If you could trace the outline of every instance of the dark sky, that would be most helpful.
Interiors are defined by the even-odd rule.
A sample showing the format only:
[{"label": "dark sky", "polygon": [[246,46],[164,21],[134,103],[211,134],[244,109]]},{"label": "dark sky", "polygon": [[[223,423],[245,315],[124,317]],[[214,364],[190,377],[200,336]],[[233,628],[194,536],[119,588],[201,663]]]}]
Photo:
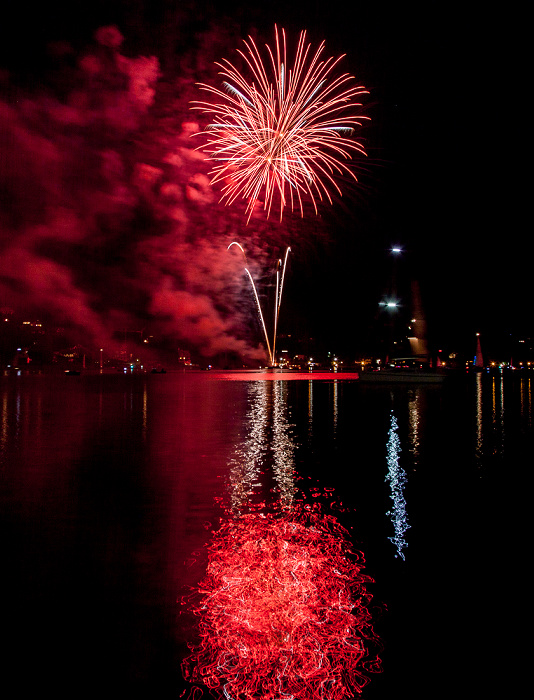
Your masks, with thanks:
[{"label": "dark sky", "polygon": [[[533,333],[529,310],[531,235],[520,217],[521,203],[517,188],[518,100],[510,99],[510,51],[515,40],[507,18],[439,2],[389,3],[354,2],[348,7],[311,2],[227,3],[223,14],[214,3],[134,0],[43,5],[31,12],[22,4],[2,26],[0,88],[1,147],[0,174],[0,304],[54,319],[99,345],[118,327],[143,328],[207,354],[225,350],[244,352],[256,344],[253,329],[243,331],[251,312],[239,273],[239,261],[223,256],[227,243],[235,237],[244,242],[259,276],[288,243],[292,248],[280,330],[324,336],[340,349],[363,342],[393,273],[390,245],[399,243],[405,251],[396,263],[399,289],[407,290],[412,279],[419,283],[424,307],[435,342],[451,349],[469,349],[476,330],[492,336]],[[196,160],[187,129],[196,80],[217,81],[212,61],[231,56],[249,32],[272,43],[274,22],[294,35],[305,28],[314,47],[325,38],[327,55],[347,54],[342,65],[370,90],[363,108],[371,120],[359,134],[369,156],[357,164],[360,183],[316,218],[258,221],[246,228],[242,206],[221,210],[207,181],[205,163]],[[114,25],[120,34],[94,34],[99,28]]]}]

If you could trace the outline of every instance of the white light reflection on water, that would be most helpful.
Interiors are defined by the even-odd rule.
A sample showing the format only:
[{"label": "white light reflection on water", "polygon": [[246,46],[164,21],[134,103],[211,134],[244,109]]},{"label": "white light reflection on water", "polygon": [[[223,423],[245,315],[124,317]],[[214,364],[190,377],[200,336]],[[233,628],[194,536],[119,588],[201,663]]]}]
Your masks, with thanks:
[{"label": "white light reflection on water", "polygon": [[249,404],[244,428],[247,437],[235,447],[234,456],[230,461],[230,487],[232,510],[237,511],[250,502],[254,495],[259,496],[263,485],[269,478],[265,472],[272,464],[272,473],[281,505],[290,506],[295,496],[294,471],[296,445],[291,434],[292,425],[288,422],[287,387],[286,382],[250,382],[248,386]]},{"label": "white light reflection on water", "polygon": [[259,489],[260,483],[259,477],[264,461],[267,447],[266,436],[268,421],[266,382],[252,382],[248,384],[249,400],[249,405],[244,426],[247,436],[235,449],[235,455],[230,461],[230,490],[232,509],[237,511],[248,502],[253,493]]},{"label": "white light reflection on water", "polygon": [[288,421],[287,406],[287,384],[283,382],[275,382],[273,389],[274,404],[273,409],[273,432],[272,449],[274,461],[273,468],[275,479],[280,495],[280,501],[283,506],[290,506],[293,501],[296,490],[294,483],[294,470],[296,446],[291,435],[291,426]]},{"label": "white light reflection on water", "polygon": [[385,514],[390,516],[394,527],[395,536],[387,538],[397,547],[397,556],[399,556],[404,560],[405,558],[403,550],[408,546],[404,538],[405,533],[410,526],[407,521],[406,502],[403,491],[407,480],[405,471],[399,466],[399,458],[401,450],[400,441],[397,433],[398,429],[397,420],[392,411],[387,447],[387,455],[388,473],[385,480],[390,482],[391,488],[391,499],[393,502],[393,509]]}]

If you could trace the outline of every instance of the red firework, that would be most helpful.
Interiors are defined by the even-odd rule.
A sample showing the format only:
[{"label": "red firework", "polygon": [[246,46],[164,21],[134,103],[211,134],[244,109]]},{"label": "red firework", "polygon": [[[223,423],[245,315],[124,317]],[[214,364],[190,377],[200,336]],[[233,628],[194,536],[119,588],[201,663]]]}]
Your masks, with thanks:
[{"label": "red firework", "polygon": [[324,48],[324,41],[314,54],[310,53],[310,44],[306,44],[306,31],[301,32],[293,65],[288,67],[285,31],[281,39],[275,26],[275,52],[267,45],[268,60],[266,66],[253,39],[244,42],[247,51],[238,51],[250,71],[249,79],[226,59],[217,64],[221,69],[224,91],[202,83],[200,87],[214,95],[218,103],[197,102],[195,107],[213,115],[215,119],[207,128],[206,132],[211,137],[203,148],[216,163],[212,171],[212,182],[224,181],[222,201],[229,204],[240,196],[248,200],[247,211],[249,220],[256,202],[262,197],[269,216],[275,192],[280,194],[280,218],[288,202],[293,210],[296,201],[303,216],[303,195],[309,196],[317,213],[317,201],[325,198],[331,203],[330,189],[342,194],[334,176],[346,174],[357,180],[353,170],[344,163],[355,152],[366,155],[362,144],[350,138],[365,117],[355,114],[361,103],[354,101],[357,96],[368,93],[364,87],[352,84],[354,78],[347,73],[333,78],[333,73],[341,58],[320,59]]},{"label": "red firework", "polygon": [[362,573],[363,559],[352,551],[348,543],[348,534],[333,516],[323,516],[316,512],[308,516],[251,514],[225,522],[216,534],[210,546],[207,573],[199,589],[199,598],[195,611],[199,618],[199,641],[183,664],[184,677],[190,682],[207,687],[215,697],[230,700],[274,699],[338,700],[360,694],[368,679],[368,673],[380,671],[380,660],[370,649],[376,647],[378,641],[373,631],[367,606],[370,598],[365,586],[371,579]]}]

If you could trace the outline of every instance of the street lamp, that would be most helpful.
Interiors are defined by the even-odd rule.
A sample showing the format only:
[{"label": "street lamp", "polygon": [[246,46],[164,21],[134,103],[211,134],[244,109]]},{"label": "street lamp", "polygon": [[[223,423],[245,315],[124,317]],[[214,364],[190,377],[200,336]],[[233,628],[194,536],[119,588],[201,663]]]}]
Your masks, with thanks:
[{"label": "street lamp", "polygon": [[393,299],[389,299],[391,300],[386,300],[379,302],[379,306],[385,307],[387,309],[391,310],[395,310],[399,308],[400,307],[400,303]]}]

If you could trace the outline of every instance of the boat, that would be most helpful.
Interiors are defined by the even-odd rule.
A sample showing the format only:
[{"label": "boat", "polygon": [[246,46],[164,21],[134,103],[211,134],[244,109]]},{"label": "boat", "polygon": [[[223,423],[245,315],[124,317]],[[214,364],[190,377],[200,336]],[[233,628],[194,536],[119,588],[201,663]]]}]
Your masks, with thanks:
[{"label": "boat", "polygon": [[413,383],[424,384],[440,384],[444,382],[447,376],[446,372],[432,368],[428,359],[419,357],[405,357],[391,359],[385,367],[374,370],[368,370],[360,373],[359,380],[362,383],[402,383],[409,384]]}]

